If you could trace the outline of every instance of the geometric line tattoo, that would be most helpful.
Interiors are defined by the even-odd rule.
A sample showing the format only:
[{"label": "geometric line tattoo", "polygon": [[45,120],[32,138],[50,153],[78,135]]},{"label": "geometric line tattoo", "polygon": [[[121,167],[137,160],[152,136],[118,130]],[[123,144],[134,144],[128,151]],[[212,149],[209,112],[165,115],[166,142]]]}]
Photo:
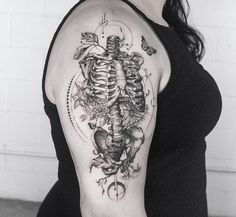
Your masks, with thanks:
[{"label": "geometric line tattoo", "polygon": [[[81,35],[81,42],[75,53],[73,58],[78,63],[80,68],[71,80],[69,85],[66,99],[68,115],[72,125],[81,138],[85,141],[89,138],[92,142],[94,150],[93,155],[89,167],[90,173],[95,169],[100,170],[104,176],[99,178],[96,182],[101,187],[102,195],[106,194],[111,200],[119,200],[125,197],[127,190],[129,179],[136,177],[142,168],[139,163],[135,161],[136,154],[138,153],[145,140],[145,131],[149,125],[152,118],[155,104],[155,99],[151,82],[150,75],[144,67],[145,62],[143,56],[139,53],[135,51],[131,51],[133,46],[133,38],[131,29],[126,25],[119,21],[106,19],[106,14],[104,14],[101,21],[93,32],[83,32]],[[149,56],[157,52],[154,48],[150,48],[145,40],[145,46],[140,44],[141,47],[146,49]],[[87,130],[79,125],[83,122],[87,123]],[[118,34],[111,34],[117,29]],[[142,35],[142,40],[144,44],[144,38]]]}]

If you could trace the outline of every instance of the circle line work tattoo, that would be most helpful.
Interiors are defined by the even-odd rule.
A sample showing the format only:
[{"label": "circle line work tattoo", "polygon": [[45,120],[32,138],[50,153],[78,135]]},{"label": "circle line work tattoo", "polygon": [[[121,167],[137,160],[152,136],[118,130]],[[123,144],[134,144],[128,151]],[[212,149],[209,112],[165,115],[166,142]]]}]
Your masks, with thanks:
[{"label": "circle line work tattoo", "polygon": [[[155,106],[153,102],[154,98],[153,89],[150,78],[151,76],[144,67],[145,63],[144,58],[139,52],[131,51],[133,46],[133,38],[131,29],[126,25],[119,21],[105,19],[107,18],[105,13],[94,32],[81,32],[81,44],[77,49],[74,55],[74,60],[78,62],[79,67],[78,71],[71,80],[69,86],[67,94],[67,109],[69,118],[72,125],[83,141],[91,140],[94,149],[92,153],[94,156],[90,163],[89,168],[91,174],[94,168],[102,171],[103,177],[98,178],[97,183],[102,189],[102,196],[106,192],[107,197],[113,200],[120,200],[125,197],[129,179],[137,177],[141,169],[139,163],[135,161],[136,155],[139,151],[145,140],[145,131],[149,126]],[[81,123],[86,123],[83,127],[81,127]],[[112,30],[117,33],[119,34],[112,34]]]}]

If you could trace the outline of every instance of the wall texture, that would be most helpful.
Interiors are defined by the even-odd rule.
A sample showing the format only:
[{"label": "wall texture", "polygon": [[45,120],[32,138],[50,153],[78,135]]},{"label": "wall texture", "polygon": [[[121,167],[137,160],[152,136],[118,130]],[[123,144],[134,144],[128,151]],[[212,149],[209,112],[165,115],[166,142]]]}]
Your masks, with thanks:
[{"label": "wall texture", "polygon": [[[0,110],[0,197],[15,198],[37,201],[41,201],[56,179],[57,163],[50,134],[49,122],[44,114],[41,93],[41,80],[43,65],[51,38],[57,26],[66,12],[75,4],[77,0],[0,0]],[[189,0],[192,9],[189,20],[202,31],[206,40],[207,52],[202,64],[216,80],[223,96],[223,110],[221,118],[216,127],[207,138],[208,146],[207,150],[208,192],[209,213],[213,215],[226,216],[236,216],[236,85],[236,0]]]},{"label": "wall texture", "polygon": [[236,216],[236,16],[235,12],[236,8],[236,1],[232,0],[220,1],[222,0],[190,0],[189,2],[192,8],[191,21],[201,30],[205,37],[207,49],[207,53],[202,63],[204,67],[208,70],[215,79],[220,89],[223,96],[223,109],[221,117],[215,129],[208,135],[207,140],[208,144],[207,151],[208,185],[207,188],[209,208],[210,214],[225,216]]}]

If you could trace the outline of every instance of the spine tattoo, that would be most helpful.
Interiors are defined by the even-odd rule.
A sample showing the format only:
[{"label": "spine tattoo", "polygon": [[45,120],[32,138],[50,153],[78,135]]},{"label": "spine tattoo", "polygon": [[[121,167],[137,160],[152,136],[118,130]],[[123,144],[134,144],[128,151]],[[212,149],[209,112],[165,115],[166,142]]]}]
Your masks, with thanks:
[{"label": "spine tattoo", "polygon": [[[94,167],[103,171],[104,177],[98,179],[97,184],[102,188],[102,195],[105,191],[111,200],[120,200],[125,196],[127,189],[129,179],[137,176],[141,168],[139,164],[134,162],[137,153],[145,141],[145,130],[150,123],[154,107],[154,99],[153,90],[150,79],[150,75],[144,67],[144,58],[139,52],[129,52],[133,45],[133,38],[132,33],[129,27],[120,21],[106,19],[105,13],[95,32],[83,32],[81,36],[81,44],[74,55],[74,59],[78,62],[80,69],[72,79],[68,89],[67,102],[68,114],[73,126],[83,140],[90,138],[94,147],[93,153],[94,157],[91,161],[89,167],[91,173]],[[82,129],[79,123],[87,122],[88,129]],[[117,27],[120,33],[116,35],[110,33]]]}]

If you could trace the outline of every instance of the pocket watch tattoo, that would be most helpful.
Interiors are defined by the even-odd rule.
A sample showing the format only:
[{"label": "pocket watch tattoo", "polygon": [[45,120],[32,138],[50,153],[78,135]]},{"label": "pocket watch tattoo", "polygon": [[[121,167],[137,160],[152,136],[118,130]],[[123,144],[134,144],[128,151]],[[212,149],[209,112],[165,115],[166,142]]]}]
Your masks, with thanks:
[{"label": "pocket watch tattoo", "polygon": [[[74,60],[78,62],[78,70],[70,82],[67,95],[67,108],[69,117],[72,125],[77,132],[84,141],[91,140],[94,149],[92,158],[88,169],[92,172],[97,169],[102,171],[103,177],[98,178],[97,183],[101,188],[103,196],[106,191],[106,194],[111,200],[119,200],[125,197],[127,190],[129,179],[136,177],[142,168],[139,163],[135,161],[136,156],[145,140],[145,131],[148,127],[152,118],[155,105],[155,100],[153,88],[150,78],[152,74],[147,72],[143,55],[135,51],[131,51],[133,46],[133,38],[132,31],[127,25],[120,21],[106,19],[106,13],[103,17],[96,29],[92,32],[83,32],[81,35],[81,42],[74,55]],[[87,128],[79,126],[83,122],[87,123]],[[115,30],[117,34],[112,34]]]}]

